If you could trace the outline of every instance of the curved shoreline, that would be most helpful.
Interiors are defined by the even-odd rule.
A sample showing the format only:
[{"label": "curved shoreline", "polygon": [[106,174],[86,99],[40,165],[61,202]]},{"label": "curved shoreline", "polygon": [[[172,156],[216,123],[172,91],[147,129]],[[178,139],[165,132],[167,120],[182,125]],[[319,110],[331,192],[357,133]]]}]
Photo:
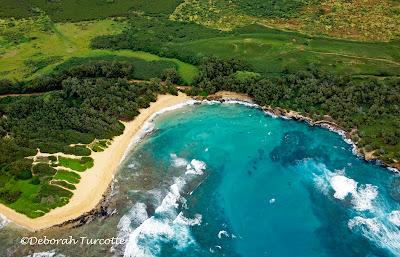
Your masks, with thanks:
[{"label": "curved shoreline", "polygon": [[140,114],[133,120],[128,122],[123,122],[125,129],[122,135],[113,138],[111,145],[102,152],[92,152],[91,156],[94,160],[94,166],[86,171],[81,173],[81,180],[73,192],[74,193],[68,204],[54,209],[42,216],[34,219],[28,217],[0,203],[0,212],[6,219],[14,224],[32,231],[36,231],[52,227],[52,226],[59,225],[78,218],[94,209],[102,199],[114,177],[116,171],[137,137],[142,130],[146,125],[147,121],[151,119],[158,113],[165,109],[188,102],[191,98],[185,94],[179,92],[178,96],[168,95],[159,95],[156,102],[151,103],[150,107],[140,110]]},{"label": "curved shoreline", "polygon": [[[131,149],[136,144],[149,132],[151,121],[158,115],[165,112],[180,108],[188,104],[200,103],[205,100],[210,101],[225,102],[229,101],[233,103],[247,104],[260,109],[272,116],[287,119],[291,119],[305,122],[312,126],[320,126],[330,130],[342,136],[347,143],[352,145],[354,154],[367,161],[372,161],[360,152],[358,147],[351,139],[351,134],[343,130],[332,121],[315,121],[310,118],[293,111],[289,111],[279,108],[275,108],[254,104],[252,98],[245,94],[226,91],[222,91],[205,98],[192,98],[180,92],[178,96],[166,95],[160,95],[155,103],[151,103],[150,108],[141,109],[139,115],[133,120],[129,122],[124,122],[125,128],[123,134],[114,138],[111,145],[102,152],[93,152],[91,156],[94,160],[94,166],[81,174],[82,178],[68,204],[54,209],[39,218],[32,219],[4,205],[0,204],[0,218],[2,214],[9,221],[17,225],[32,231],[36,231],[49,228],[55,226],[61,226],[81,220],[94,213],[99,207],[103,207],[102,203],[107,196],[107,193],[112,182],[116,171]],[[393,172],[399,172],[399,170],[384,163],[376,159],[371,159],[380,165],[384,166]]]},{"label": "curved shoreline", "polygon": [[374,162],[378,165],[382,166],[395,173],[400,173],[400,169],[384,162],[373,156],[373,153],[369,152],[363,152],[351,138],[352,132],[348,132],[343,129],[332,120],[320,120],[316,121],[311,118],[294,111],[290,111],[280,108],[276,108],[268,106],[261,106],[254,103],[251,97],[246,94],[227,91],[221,91],[209,96],[204,99],[221,102],[230,101],[235,101],[244,103],[248,103],[255,106],[259,108],[270,115],[275,117],[279,117],[285,119],[292,119],[297,121],[301,121],[305,122],[311,126],[319,126],[329,130],[340,135],[346,143],[352,145],[353,153],[364,160],[368,162]]}]

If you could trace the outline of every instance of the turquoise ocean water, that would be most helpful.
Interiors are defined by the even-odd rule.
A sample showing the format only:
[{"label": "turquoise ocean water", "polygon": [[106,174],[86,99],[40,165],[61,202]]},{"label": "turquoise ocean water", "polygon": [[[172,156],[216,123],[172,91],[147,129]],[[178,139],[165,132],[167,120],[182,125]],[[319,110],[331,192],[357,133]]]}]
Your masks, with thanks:
[{"label": "turquoise ocean water", "polygon": [[36,251],[46,257],[65,256],[201,257],[216,256],[239,257],[384,257],[400,256],[400,176],[374,163],[367,163],[352,153],[352,146],[346,143],[340,135],[319,127],[312,127],[302,122],[271,117],[259,109],[237,104],[214,104],[190,105],[161,115],[154,120],[152,132],[143,139],[127,156],[116,178],[111,196],[110,207],[114,215],[74,228],[59,228],[41,232],[35,236],[63,237],[67,235],[100,238],[117,236],[126,240],[128,244],[112,247],[74,247],[66,246],[24,247],[18,246],[18,238],[28,234],[24,231],[5,226],[0,231],[0,256],[25,256]]},{"label": "turquoise ocean water", "polygon": [[318,127],[311,127],[305,123],[271,117],[260,110],[237,104],[204,104],[182,108],[156,118],[154,132],[144,140],[127,161],[133,173],[144,167],[151,168],[153,176],[163,177],[163,193],[154,189],[134,193],[143,201],[136,202],[119,223],[119,228],[129,241],[124,251],[125,256],[236,256],[251,257],[272,256],[277,257],[400,256],[400,177],[386,169],[362,160],[352,153],[352,148],[337,134]]}]

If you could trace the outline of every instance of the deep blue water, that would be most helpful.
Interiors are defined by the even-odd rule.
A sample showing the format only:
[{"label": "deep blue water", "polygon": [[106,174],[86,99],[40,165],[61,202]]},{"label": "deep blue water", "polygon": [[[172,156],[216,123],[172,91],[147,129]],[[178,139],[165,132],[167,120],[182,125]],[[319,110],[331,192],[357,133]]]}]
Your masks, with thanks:
[{"label": "deep blue water", "polygon": [[191,106],[161,115],[155,121],[154,131],[132,152],[125,164],[133,174],[142,172],[147,174],[142,183],[152,180],[147,190],[136,190],[132,185],[132,192],[138,201],[128,208],[118,227],[120,235],[126,236],[129,241],[125,249],[125,256],[194,256],[293,257],[400,256],[400,177],[380,166],[366,162],[353,155],[351,147],[338,134],[300,122],[271,117],[260,110],[236,104],[204,104]]}]

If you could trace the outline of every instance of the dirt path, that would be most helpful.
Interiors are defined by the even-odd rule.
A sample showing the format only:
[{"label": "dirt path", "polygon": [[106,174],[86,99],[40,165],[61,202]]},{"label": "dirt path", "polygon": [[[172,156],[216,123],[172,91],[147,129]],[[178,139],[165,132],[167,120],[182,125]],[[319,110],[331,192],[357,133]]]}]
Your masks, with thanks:
[{"label": "dirt path", "polygon": [[43,93],[30,93],[28,94],[10,94],[0,95],[0,98],[11,97],[24,96],[22,97],[29,96],[35,96],[45,94]]},{"label": "dirt path", "polygon": [[338,53],[328,52],[324,52],[309,50],[304,50],[311,53],[313,53],[327,55],[339,56],[344,57],[357,59],[361,59],[373,61],[378,61],[385,62],[393,64],[400,66],[400,63],[392,60],[381,58],[377,58],[367,57],[352,55]]}]

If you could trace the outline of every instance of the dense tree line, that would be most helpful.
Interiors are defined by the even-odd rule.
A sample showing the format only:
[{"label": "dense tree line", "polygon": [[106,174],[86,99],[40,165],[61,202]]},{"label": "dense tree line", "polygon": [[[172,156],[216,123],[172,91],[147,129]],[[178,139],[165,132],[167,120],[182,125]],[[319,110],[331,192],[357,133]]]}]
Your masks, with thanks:
[{"label": "dense tree line", "polygon": [[[377,150],[376,154],[381,155],[381,158],[388,162],[394,159],[400,160],[400,78],[383,80],[373,79],[356,80],[328,73],[311,66],[308,70],[292,74],[288,73],[278,78],[264,78],[253,73],[244,65],[239,63],[235,60],[223,60],[215,58],[207,58],[200,67],[200,75],[196,83],[197,87],[192,90],[191,94],[209,94],[221,90],[226,90],[246,93],[253,97],[257,104],[284,108],[297,111],[317,119],[322,119],[324,115],[329,115],[342,127],[348,131],[354,128],[358,129],[359,138],[354,138],[360,146],[364,147],[368,150]],[[249,70],[246,76],[241,75],[245,69]]]},{"label": "dense tree line", "polygon": [[62,89],[62,83],[65,79],[70,77],[89,78],[103,77],[108,78],[130,78],[133,72],[133,66],[129,62],[113,61],[105,61],[100,60],[96,61],[89,61],[86,63],[79,65],[75,65],[68,69],[61,69],[47,75],[43,75],[30,81],[15,83],[5,79],[0,80],[0,94],[17,93],[23,93],[44,92]]},{"label": "dense tree line", "polygon": [[231,32],[222,32],[218,30],[209,28],[193,23],[172,21],[168,19],[160,17],[156,18],[133,14],[130,18],[126,27],[123,33],[116,35],[110,35],[98,36],[91,41],[91,48],[110,49],[128,49],[149,52],[164,57],[177,58],[185,62],[197,65],[201,61],[202,57],[193,55],[193,52],[187,52],[182,49],[178,49],[170,47],[169,43],[174,43],[185,42],[198,39],[202,39],[228,35]]}]

